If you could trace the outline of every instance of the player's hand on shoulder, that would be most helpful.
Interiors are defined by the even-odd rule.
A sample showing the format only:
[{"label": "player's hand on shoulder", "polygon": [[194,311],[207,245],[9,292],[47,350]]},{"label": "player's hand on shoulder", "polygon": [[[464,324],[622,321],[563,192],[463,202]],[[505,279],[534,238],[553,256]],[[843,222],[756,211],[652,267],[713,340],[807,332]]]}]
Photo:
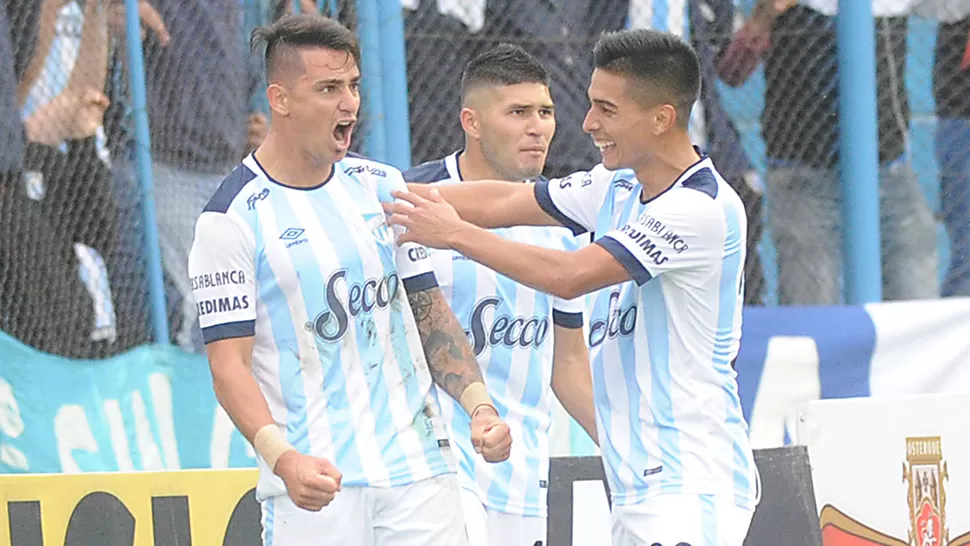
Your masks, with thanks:
[{"label": "player's hand on shoulder", "polygon": [[274,471],[283,480],[290,498],[298,506],[306,510],[317,511],[330,504],[341,487],[341,474],[331,462],[325,459],[304,455],[296,451],[291,450],[283,454],[277,461]]},{"label": "player's hand on shoulder", "polygon": [[492,463],[505,461],[510,455],[512,440],[509,426],[502,420],[495,409],[490,406],[482,406],[473,412],[471,423],[471,439],[476,452],[481,454],[485,461]]}]

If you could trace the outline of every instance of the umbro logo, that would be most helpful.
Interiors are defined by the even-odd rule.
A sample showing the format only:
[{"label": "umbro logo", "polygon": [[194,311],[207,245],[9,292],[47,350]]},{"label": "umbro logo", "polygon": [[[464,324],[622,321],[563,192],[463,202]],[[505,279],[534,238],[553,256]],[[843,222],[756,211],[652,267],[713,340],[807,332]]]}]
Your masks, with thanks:
[{"label": "umbro logo", "polygon": [[283,240],[294,240],[300,237],[304,233],[304,229],[294,228],[288,228],[281,234],[280,239]]},{"label": "umbro logo", "polygon": [[307,242],[309,240],[304,235],[304,229],[296,228],[288,228],[280,235],[280,240],[287,241],[286,246],[288,249],[294,246]]}]

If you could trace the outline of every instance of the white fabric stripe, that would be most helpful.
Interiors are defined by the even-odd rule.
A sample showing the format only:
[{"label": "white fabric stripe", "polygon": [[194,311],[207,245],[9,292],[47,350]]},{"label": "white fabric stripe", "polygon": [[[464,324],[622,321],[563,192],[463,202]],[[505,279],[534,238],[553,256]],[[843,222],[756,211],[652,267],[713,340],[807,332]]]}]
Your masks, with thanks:
[{"label": "white fabric stripe", "polygon": [[[378,332],[384,333],[385,359],[381,368],[394,424],[398,433],[393,441],[399,442],[413,476],[430,476],[431,469],[417,433],[412,427],[414,416],[408,402],[406,389],[391,337],[391,319],[392,307],[385,310],[374,310],[373,317]],[[349,225],[359,224],[360,229],[351,229],[351,233],[363,261],[365,278],[380,278],[387,274],[374,241],[366,225],[358,214],[351,215],[346,211],[357,211],[360,207],[356,205],[345,186],[341,184],[331,188],[338,201],[347,205],[339,207],[343,219]],[[415,382],[422,395],[428,391],[430,384],[430,374],[420,367],[424,362],[423,351],[413,350]],[[402,313],[412,313],[406,298],[402,298]],[[409,348],[421,347],[413,339],[409,339]],[[356,333],[352,327],[349,332],[353,334],[357,348]],[[341,178],[342,183],[351,184],[355,182]],[[358,371],[362,369],[355,352]],[[360,376],[366,388],[367,383],[361,372]],[[416,328],[408,337],[416,336]],[[377,191],[365,187],[365,191]]]},{"label": "white fabric stripe", "polygon": [[[521,403],[526,390],[526,382],[533,350],[514,349],[511,353],[510,369],[505,394],[506,399],[509,405],[516,404],[520,407],[516,410],[518,414],[531,413]],[[529,464],[528,458],[520,458],[511,459],[513,466],[513,472],[507,485],[507,503],[514,506],[523,506],[525,499],[525,490],[536,485],[527,483],[528,469],[524,467]],[[536,300],[536,292],[530,288],[517,283],[514,309],[512,311],[513,316],[529,317],[534,315]],[[512,430],[513,434],[517,434],[522,437],[524,425],[521,419],[511,419],[506,422],[512,427],[514,426],[521,431]],[[515,236],[529,229],[513,228]],[[549,336],[550,342],[553,336]]]},{"label": "white fabric stripe", "polygon": [[[323,377],[317,349],[312,337],[304,334],[304,325],[309,321],[298,273],[284,245],[273,236],[281,231],[272,206],[260,207],[259,218],[260,228],[271,236],[263,238],[264,245],[263,250],[265,258],[270,266],[285,297],[297,339],[306,408],[307,430],[309,444],[314,455],[325,457],[332,460],[334,455],[332,434],[326,412],[326,402],[321,395]],[[254,172],[261,172],[258,168]]]},{"label": "white fabric stripe", "polygon": [[[346,396],[356,428],[354,438],[357,445],[362,469],[369,483],[376,485],[388,483],[389,477],[374,433],[375,421],[371,408],[369,391],[356,350],[357,344],[355,329],[352,321],[346,335],[341,341],[341,364],[344,375]],[[287,192],[287,198],[300,224],[305,230],[312,251],[322,271],[331,272],[341,268],[339,251],[317,217],[308,200],[295,192]],[[324,188],[330,192],[337,210],[345,210],[350,204],[343,202],[332,191],[341,181],[339,173]],[[348,301],[347,285],[337,286],[343,301]],[[318,372],[323,370],[314,347],[314,359]],[[316,392],[322,392],[322,378]]]}]

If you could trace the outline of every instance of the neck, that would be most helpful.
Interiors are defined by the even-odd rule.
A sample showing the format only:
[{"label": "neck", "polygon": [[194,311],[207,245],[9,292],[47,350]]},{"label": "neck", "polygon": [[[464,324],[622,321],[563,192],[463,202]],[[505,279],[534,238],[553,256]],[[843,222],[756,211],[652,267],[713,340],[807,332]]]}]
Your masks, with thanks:
[{"label": "neck", "polygon": [[486,159],[479,146],[471,146],[466,142],[465,148],[457,157],[458,166],[463,180],[467,181],[486,180],[507,180],[511,181],[509,177],[495,169]]},{"label": "neck", "polygon": [[643,186],[642,197],[643,201],[649,200],[665,191],[678,180],[681,174],[700,159],[691,142],[689,137],[686,133],[681,136],[674,137],[659,144],[648,164],[636,169],[635,173],[639,182]]},{"label": "neck", "polygon": [[300,188],[314,187],[324,182],[331,174],[334,164],[327,162],[319,162],[310,157],[301,147],[298,140],[289,138],[284,134],[271,128],[263,142],[255,152],[256,159],[269,177],[285,185]]}]

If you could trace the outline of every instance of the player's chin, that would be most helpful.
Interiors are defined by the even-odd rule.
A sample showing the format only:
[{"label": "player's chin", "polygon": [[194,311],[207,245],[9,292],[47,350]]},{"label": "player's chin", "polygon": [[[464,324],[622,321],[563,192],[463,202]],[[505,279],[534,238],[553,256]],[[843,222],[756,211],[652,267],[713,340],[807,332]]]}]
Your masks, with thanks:
[{"label": "player's chin", "polygon": [[601,162],[604,167],[608,170],[615,171],[624,168],[620,159],[615,153],[614,151],[609,151],[605,153],[601,152]]}]

